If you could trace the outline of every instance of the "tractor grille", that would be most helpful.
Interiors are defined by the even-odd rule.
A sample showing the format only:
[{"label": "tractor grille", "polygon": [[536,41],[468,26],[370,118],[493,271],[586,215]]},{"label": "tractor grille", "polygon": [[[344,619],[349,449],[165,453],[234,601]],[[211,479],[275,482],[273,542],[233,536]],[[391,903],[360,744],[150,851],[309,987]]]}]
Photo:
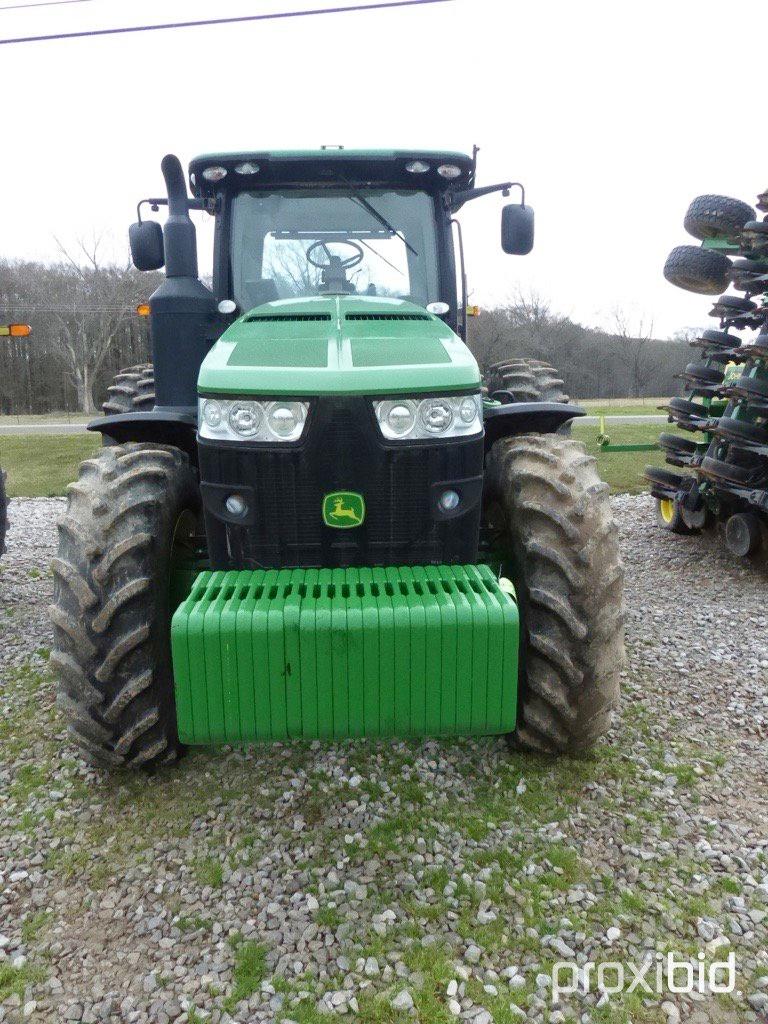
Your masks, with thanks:
[{"label": "tractor grille", "polygon": [[[212,568],[221,569],[275,567],[333,567],[467,563],[476,559],[480,516],[479,501],[464,515],[445,521],[435,514],[435,484],[478,478],[482,473],[483,437],[457,441],[387,445],[382,442],[369,399],[361,398],[315,400],[301,445],[260,447],[237,443],[198,442]],[[322,515],[323,496],[336,490],[362,493],[366,507],[365,523],[349,530],[326,527]],[[229,522],[222,501],[240,486],[247,495],[252,510],[248,523]]]}]

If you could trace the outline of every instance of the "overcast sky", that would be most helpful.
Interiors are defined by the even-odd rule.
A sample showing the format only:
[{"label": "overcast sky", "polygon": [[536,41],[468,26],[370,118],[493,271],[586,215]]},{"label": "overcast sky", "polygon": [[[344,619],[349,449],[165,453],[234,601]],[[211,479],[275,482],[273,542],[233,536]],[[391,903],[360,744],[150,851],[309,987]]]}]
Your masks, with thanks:
[{"label": "overcast sky", "polygon": [[[673,289],[660,274],[668,249],[687,240],[681,224],[689,199],[703,192],[725,193],[750,201],[768,185],[768,146],[738,72],[756,65],[743,48],[756,43],[765,12],[765,1],[744,0],[734,9],[705,0],[597,2],[593,0],[457,0],[420,7],[1,47],[3,93],[1,135],[6,149],[0,168],[3,191],[0,256],[56,259],[55,235],[67,242],[110,231],[115,258],[127,259],[127,230],[139,198],[162,191],[159,163],[165,152],[176,152],[184,163],[201,151],[344,146],[470,149],[480,145],[478,184],[522,179],[538,225],[535,250],[528,258],[503,256],[499,243],[500,195],[479,200],[462,211],[473,300],[483,305],[534,288],[557,309],[584,323],[608,323],[616,306],[632,319],[653,320],[658,337],[707,320],[708,299]],[[92,0],[55,7],[0,11],[0,37],[327,6],[319,0]],[[210,224],[200,232],[202,266],[209,265]],[[734,32],[725,50],[719,47],[725,32]],[[0,0],[2,7],[33,0]]]}]

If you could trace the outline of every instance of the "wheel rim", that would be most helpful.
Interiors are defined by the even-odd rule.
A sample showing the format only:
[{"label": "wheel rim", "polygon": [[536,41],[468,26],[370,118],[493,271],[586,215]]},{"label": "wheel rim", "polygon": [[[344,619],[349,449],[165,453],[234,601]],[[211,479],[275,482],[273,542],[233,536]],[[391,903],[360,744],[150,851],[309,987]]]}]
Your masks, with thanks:
[{"label": "wheel rim", "polygon": [[675,514],[675,504],[673,500],[669,499],[663,499],[659,501],[659,509],[661,516],[665,523],[670,524],[673,522]]}]

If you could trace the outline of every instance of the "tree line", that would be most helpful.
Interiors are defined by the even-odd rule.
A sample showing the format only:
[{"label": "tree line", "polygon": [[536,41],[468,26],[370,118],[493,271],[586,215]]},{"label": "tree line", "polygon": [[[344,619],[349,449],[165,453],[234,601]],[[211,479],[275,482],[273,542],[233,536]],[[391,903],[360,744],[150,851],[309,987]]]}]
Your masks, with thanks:
[{"label": "tree line", "polygon": [[[33,334],[26,338],[0,337],[0,414],[27,414],[66,411],[93,413],[104,399],[108,385],[119,369],[149,360],[148,322],[136,315],[136,305],[146,301],[161,279],[159,274],[140,274],[131,266],[120,267],[100,261],[97,244],[72,254],[62,248],[60,261],[49,263],[0,260],[0,323],[21,322],[32,324]],[[571,395],[580,399],[666,396],[680,392],[676,377],[693,357],[685,339],[655,340],[650,324],[631,325],[617,312],[611,330],[586,327],[554,311],[548,302],[535,295],[520,295],[508,303],[469,319],[469,343],[483,371],[507,357],[526,356],[550,362],[559,370]]]},{"label": "tree line", "polygon": [[680,382],[676,378],[694,357],[688,343],[690,331],[682,331],[672,339],[654,339],[652,324],[642,321],[632,325],[620,310],[614,311],[611,329],[587,327],[553,311],[549,303],[537,295],[519,295],[510,303],[495,309],[483,310],[478,317],[469,319],[469,344],[484,375],[492,365],[507,358],[523,356],[548,362],[558,369],[571,396],[578,399],[599,398],[633,398],[671,396],[680,393]]},{"label": "tree line", "polygon": [[0,260],[0,323],[22,322],[32,325],[31,337],[0,337],[0,414],[30,414],[57,411],[80,411],[91,414],[99,408],[108,386],[119,369],[149,360],[148,323],[136,314],[137,305],[145,301],[160,281],[160,275],[141,274],[131,266],[120,267],[100,262],[97,243],[73,255],[62,247],[60,261],[52,263]]}]

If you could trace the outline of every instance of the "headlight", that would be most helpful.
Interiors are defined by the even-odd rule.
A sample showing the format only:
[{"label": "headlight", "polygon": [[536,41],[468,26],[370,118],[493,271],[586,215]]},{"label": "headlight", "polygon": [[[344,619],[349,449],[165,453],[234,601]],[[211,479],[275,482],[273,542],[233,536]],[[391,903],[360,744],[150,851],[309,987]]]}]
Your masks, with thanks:
[{"label": "headlight", "polygon": [[257,433],[263,420],[263,412],[259,403],[253,402],[239,402],[232,405],[229,411],[228,419],[229,425],[236,434],[246,437],[251,437]]},{"label": "headlight", "polygon": [[309,403],[273,400],[229,399],[216,399],[200,398],[198,405],[198,434],[204,438],[234,441],[243,440],[267,443],[296,441],[301,437],[309,410]]},{"label": "headlight", "polygon": [[428,397],[420,400],[416,398],[388,399],[374,402],[374,411],[383,435],[390,440],[467,436],[478,434],[482,432],[481,401],[479,395]]},{"label": "headlight", "polygon": [[274,402],[268,408],[267,419],[269,429],[274,436],[284,440],[296,440],[302,433],[305,416],[305,406],[301,403],[288,403]]},{"label": "headlight", "polygon": [[437,398],[424,400],[420,406],[420,419],[425,429],[431,433],[444,433],[451,427],[454,417],[452,405],[448,399]]},{"label": "headlight", "polygon": [[222,411],[220,403],[214,400],[206,400],[202,405],[202,417],[205,423],[211,428],[215,430],[219,427],[222,421]]},{"label": "headlight", "polygon": [[376,414],[382,431],[385,437],[392,438],[401,438],[410,434],[416,422],[416,402],[398,399],[376,403]]}]

